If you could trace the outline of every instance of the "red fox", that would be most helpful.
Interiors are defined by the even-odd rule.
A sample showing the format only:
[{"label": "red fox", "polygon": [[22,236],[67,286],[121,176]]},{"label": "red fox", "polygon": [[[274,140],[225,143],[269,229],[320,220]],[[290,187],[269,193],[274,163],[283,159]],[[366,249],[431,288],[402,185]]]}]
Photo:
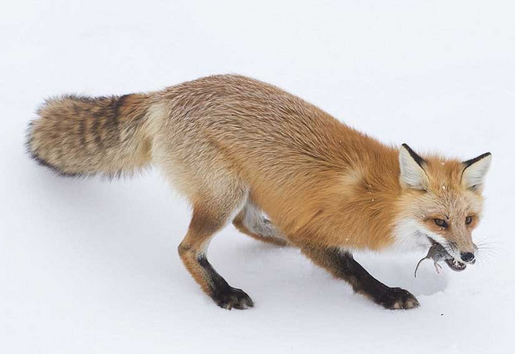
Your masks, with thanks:
[{"label": "red fox", "polygon": [[388,146],[342,123],[315,106],[270,84],[238,75],[217,75],[179,84],[158,92],[91,98],[71,95],[50,99],[38,110],[39,119],[34,120],[29,127],[27,145],[32,158],[63,176],[127,175],[152,163],[160,168],[173,187],[187,197],[192,207],[192,218],[186,235],[178,247],[179,254],[185,266],[202,289],[223,309],[243,309],[255,306],[253,301],[243,290],[230,286],[208,261],[207,251],[211,238],[230,222],[241,232],[264,242],[297,247],[317,265],[325,268],[336,277],[347,281],[357,293],[363,294],[386,309],[410,309],[419,306],[417,299],[405,289],[386,286],[367,272],[352,256],[353,250],[428,249],[433,244],[441,245],[448,254],[447,264],[454,270],[462,270],[474,261],[477,250],[470,235],[481,219],[483,202],[482,193],[485,177],[491,162],[490,152],[464,162],[435,155],[421,157],[405,144],[398,147]]}]

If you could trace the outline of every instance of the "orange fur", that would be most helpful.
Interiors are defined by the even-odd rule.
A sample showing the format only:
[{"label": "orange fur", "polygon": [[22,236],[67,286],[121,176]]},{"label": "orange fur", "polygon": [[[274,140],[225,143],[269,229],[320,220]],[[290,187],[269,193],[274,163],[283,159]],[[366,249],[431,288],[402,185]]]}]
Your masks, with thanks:
[{"label": "orange fur", "polygon": [[[223,307],[243,308],[252,304],[239,290],[229,287],[204,259],[210,238],[235,216],[234,223],[237,228],[253,237],[277,244],[289,243],[299,247],[318,264],[352,283],[358,291],[383,289],[375,285],[358,283],[358,278],[335,268],[342,262],[361,273],[351,258],[340,259],[337,250],[369,249],[378,251],[397,245],[399,234],[419,231],[446,240],[461,252],[473,252],[471,231],[477,224],[482,209],[481,184],[489,164],[476,165],[464,174],[468,165],[456,160],[429,155],[423,159],[396,147],[386,145],[340,122],[322,110],[274,86],[242,76],[220,75],[195,80],[152,93],[93,99],[69,96],[49,101],[39,112],[41,119],[35,121],[29,134],[29,150],[38,161],[64,174],[103,174],[114,175],[143,167],[151,162],[160,167],[173,186],[186,196],[194,207],[193,218],[189,231],[180,248],[181,258],[197,282]],[[417,302],[402,292],[403,300],[388,302],[391,308],[413,308]],[[450,227],[445,230],[435,227],[434,218],[449,220]],[[262,210],[267,214],[272,224],[257,216]],[[373,296],[376,302],[384,304],[382,294]],[[466,216],[473,216],[473,224],[464,225]],[[427,246],[429,242],[425,236],[420,244]]]}]

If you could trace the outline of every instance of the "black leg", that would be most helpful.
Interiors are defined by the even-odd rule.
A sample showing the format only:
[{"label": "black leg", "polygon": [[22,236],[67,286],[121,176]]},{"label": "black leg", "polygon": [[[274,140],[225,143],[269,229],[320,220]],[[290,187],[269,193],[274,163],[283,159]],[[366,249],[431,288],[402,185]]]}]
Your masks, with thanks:
[{"label": "black leg", "polygon": [[365,270],[360,264],[356,262],[351,254],[340,250],[336,248],[320,248],[309,246],[305,246],[301,248],[303,253],[307,255],[316,264],[325,268],[336,277],[347,281],[353,288],[356,293],[362,294],[370,298],[387,309],[409,309],[419,307],[419,302],[412,294],[405,290],[400,288],[390,288],[376,279]]},{"label": "black leg", "polygon": [[198,263],[204,270],[210,292],[210,296],[217,304],[219,306],[226,309],[243,309],[255,306],[252,300],[243,290],[231,287],[223,277],[219,275],[204,256],[198,257]]}]

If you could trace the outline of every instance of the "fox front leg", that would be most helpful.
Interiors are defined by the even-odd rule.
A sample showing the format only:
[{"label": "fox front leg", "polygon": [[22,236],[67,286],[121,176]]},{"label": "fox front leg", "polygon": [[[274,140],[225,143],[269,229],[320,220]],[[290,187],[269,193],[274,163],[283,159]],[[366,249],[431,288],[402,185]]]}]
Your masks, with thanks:
[{"label": "fox front leg", "polygon": [[376,303],[387,309],[397,310],[398,309],[411,309],[419,306],[418,300],[409,292],[403,289],[395,287],[393,288],[387,286],[376,279],[365,270],[359,263],[355,261],[352,255],[337,248],[322,248],[305,245],[301,248],[303,253],[311,259],[316,264],[326,269],[336,277],[347,281],[353,288],[356,293],[362,294],[368,297]]}]

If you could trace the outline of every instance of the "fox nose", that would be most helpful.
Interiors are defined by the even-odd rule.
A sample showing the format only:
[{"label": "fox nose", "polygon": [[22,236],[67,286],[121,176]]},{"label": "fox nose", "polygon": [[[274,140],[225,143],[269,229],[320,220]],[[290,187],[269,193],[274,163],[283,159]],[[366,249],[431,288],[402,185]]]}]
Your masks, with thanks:
[{"label": "fox nose", "polygon": [[461,258],[464,262],[469,263],[473,262],[475,258],[474,254],[470,252],[462,252],[461,254]]}]

